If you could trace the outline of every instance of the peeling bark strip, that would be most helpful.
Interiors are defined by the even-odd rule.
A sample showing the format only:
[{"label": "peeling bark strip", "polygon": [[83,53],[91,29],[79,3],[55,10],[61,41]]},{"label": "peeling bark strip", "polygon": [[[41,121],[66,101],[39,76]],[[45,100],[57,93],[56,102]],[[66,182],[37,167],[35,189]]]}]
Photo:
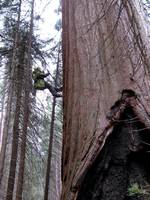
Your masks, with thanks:
[{"label": "peeling bark strip", "polygon": [[[145,41],[149,41],[144,31],[143,22],[141,19],[137,5],[139,2],[133,0],[129,1],[107,0],[95,1],[85,0],[62,0],[63,18],[63,51],[64,73],[64,118],[63,151],[63,167],[62,165],[63,177],[62,200],[76,200],[79,188],[85,176],[88,172],[94,161],[104,146],[105,141],[112,131],[115,125],[119,119],[120,115],[129,104],[142,123],[149,128],[150,120],[150,97],[149,93],[150,85],[150,79],[147,68],[150,66],[150,61],[148,55],[149,48]],[[132,95],[124,100],[122,95],[119,99],[118,97],[119,91],[124,91],[125,89],[136,92],[137,96]],[[110,107],[112,112],[108,113]]]}]

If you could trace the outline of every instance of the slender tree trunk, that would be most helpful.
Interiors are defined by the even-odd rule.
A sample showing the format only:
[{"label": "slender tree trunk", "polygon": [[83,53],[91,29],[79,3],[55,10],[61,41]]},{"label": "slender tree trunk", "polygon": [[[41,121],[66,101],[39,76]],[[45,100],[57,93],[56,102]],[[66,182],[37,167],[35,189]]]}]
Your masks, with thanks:
[{"label": "slender tree trunk", "polygon": [[[18,146],[19,138],[19,122],[21,121],[19,121],[21,106],[21,95],[22,89],[20,84],[17,93],[17,98],[15,114],[14,119],[13,134],[12,147],[11,158],[9,174],[7,190],[7,194],[6,199],[8,200],[12,200],[13,196],[13,192],[15,180],[16,169],[17,159]],[[21,84],[21,82],[19,83]]]},{"label": "slender tree trunk", "polygon": [[50,184],[49,186],[50,180],[50,172],[51,168],[52,152],[53,143],[54,131],[55,115],[56,99],[56,97],[53,97],[52,110],[51,119],[50,134],[49,145],[47,164],[46,174],[45,185],[44,196],[44,200],[48,200],[49,190]]},{"label": "slender tree trunk", "polygon": [[6,199],[8,200],[12,200],[13,196],[13,193],[15,181],[16,172],[17,158],[18,148],[19,138],[20,126],[19,128],[20,122],[21,102],[22,98],[22,84],[24,69],[24,59],[25,47],[25,43],[20,51],[19,62],[20,63],[17,67],[17,77],[16,75],[17,84],[16,82],[18,89],[17,87],[16,96],[16,105],[14,117],[13,134],[12,146],[11,157],[9,173],[8,183],[7,188],[7,192]]},{"label": "slender tree trunk", "polygon": [[[44,195],[44,200],[48,200],[49,193],[50,183],[50,173],[51,169],[52,157],[53,143],[54,133],[55,117],[56,100],[56,97],[54,96],[53,95],[52,111],[51,117],[50,132],[49,142],[48,153],[47,165],[46,174],[45,184]],[[57,88],[57,85],[59,73],[59,63],[60,65],[59,57],[60,52],[58,52],[58,58],[56,71],[55,84],[55,88]]]},{"label": "slender tree trunk", "polygon": [[0,154],[0,186],[1,184],[1,183],[3,175],[4,166],[5,160],[6,149],[7,143],[8,134],[10,121],[11,105],[12,105],[12,88],[8,89],[11,91],[8,94],[7,105],[6,109],[5,118],[3,130],[2,139],[2,144]]},{"label": "slender tree trunk", "polygon": [[[19,35],[20,23],[21,11],[21,7],[22,1],[20,0],[19,7],[18,17],[16,26],[15,39],[14,37],[13,51],[11,60],[10,73],[10,81],[8,85],[9,89],[8,90],[8,98],[6,104],[7,102],[4,124],[2,136],[2,145],[0,153],[0,186],[1,184],[3,173],[4,165],[6,150],[7,142],[9,127],[11,117],[11,111],[12,101],[14,90],[14,73],[16,65],[16,60],[17,48],[19,40]],[[2,132],[2,129],[1,130]]]},{"label": "slender tree trunk", "polygon": [[[5,104],[5,100],[6,96],[4,93],[2,97],[2,102],[1,107],[2,105],[1,111],[0,124],[0,151],[1,151],[2,137],[3,121],[4,119],[4,114]],[[5,86],[6,82],[4,79],[4,84]]]},{"label": "slender tree trunk", "polygon": [[26,148],[27,132],[29,120],[30,113],[29,106],[30,106],[29,104],[30,100],[29,96],[29,92],[27,90],[27,94],[26,92],[24,99],[25,97],[24,105],[24,109],[23,126],[21,140],[21,151],[19,163],[19,169],[18,176],[17,187],[16,196],[16,200],[21,200],[22,198],[23,187],[24,179],[25,163]]},{"label": "slender tree trunk", "polygon": [[23,122],[23,126],[21,142],[21,152],[19,164],[19,169],[17,186],[16,199],[17,200],[21,200],[22,198],[23,187],[24,179],[25,164],[26,146],[27,135],[29,119],[30,115],[30,111],[31,103],[30,95],[32,88],[32,67],[31,48],[33,31],[33,27],[34,9],[34,0],[32,2],[31,9],[31,13],[30,28],[29,33],[27,39],[28,39],[27,56],[28,54],[26,69],[26,74],[24,86],[25,94],[24,99],[24,103]]}]

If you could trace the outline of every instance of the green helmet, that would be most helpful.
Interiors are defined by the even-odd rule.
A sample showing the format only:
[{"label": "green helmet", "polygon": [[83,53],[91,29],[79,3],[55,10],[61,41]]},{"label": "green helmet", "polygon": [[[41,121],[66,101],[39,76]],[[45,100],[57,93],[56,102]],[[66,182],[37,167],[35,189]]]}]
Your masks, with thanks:
[{"label": "green helmet", "polygon": [[34,80],[35,80],[39,77],[38,76],[44,73],[38,66],[37,68],[35,68],[32,74]]}]

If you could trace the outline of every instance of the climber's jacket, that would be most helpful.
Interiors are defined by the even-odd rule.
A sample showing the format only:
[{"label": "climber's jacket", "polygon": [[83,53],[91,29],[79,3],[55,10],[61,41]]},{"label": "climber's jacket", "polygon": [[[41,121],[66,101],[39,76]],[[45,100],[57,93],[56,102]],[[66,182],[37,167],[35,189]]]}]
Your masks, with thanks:
[{"label": "climber's jacket", "polygon": [[51,85],[46,81],[43,79],[50,75],[49,71],[48,73],[44,73],[44,71],[41,71],[40,68],[36,68],[36,70],[35,68],[32,75],[33,77],[34,83],[34,87],[36,90],[40,90],[49,89],[49,90],[52,94],[52,95],[56,97],[60,97],[63,95],[59,94],[57,93],[62,91],[62,87],[60,88],[56,88]]}]

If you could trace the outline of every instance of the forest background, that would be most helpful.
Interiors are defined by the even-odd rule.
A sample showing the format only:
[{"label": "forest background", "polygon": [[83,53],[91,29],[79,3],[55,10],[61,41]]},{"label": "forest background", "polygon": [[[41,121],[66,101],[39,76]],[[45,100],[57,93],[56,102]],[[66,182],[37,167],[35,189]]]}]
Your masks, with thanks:
[{"label": "forest background", "polygon": [[[62,70],[61,47],[61,6],[59,0],[53,1],[45,1],[41,0],[37,1],[20,1],[22,0],[10,1],[5,0],[0,2],[0,12],[1,16],[0,21],[0,106],[0,145],[1,149],[0,156],[0,199],[37,199],[47,198],[59,199],[61,188],[61,160],[62,138],[62,102],[61,98],[55,99],[49,90],[35,90],[33,86],[32,73],[35,68],[39,68],[45,73],[49,72],[50,74],[45,80],[52,85],[62,85]],[[50,171],[49,180],[46,180],[46,173]],[[49,149],[50,138],[51,135],[53,143]],[[49,162],[48,160],[49,155],[51,157]],[[13,179],[13,188],[11,183]],[[53,130],[50,129],[52,124]],[[54,115],[52,123],[52,115]],[[51,189],[50,189],[49,184],[51,184]]]}]

